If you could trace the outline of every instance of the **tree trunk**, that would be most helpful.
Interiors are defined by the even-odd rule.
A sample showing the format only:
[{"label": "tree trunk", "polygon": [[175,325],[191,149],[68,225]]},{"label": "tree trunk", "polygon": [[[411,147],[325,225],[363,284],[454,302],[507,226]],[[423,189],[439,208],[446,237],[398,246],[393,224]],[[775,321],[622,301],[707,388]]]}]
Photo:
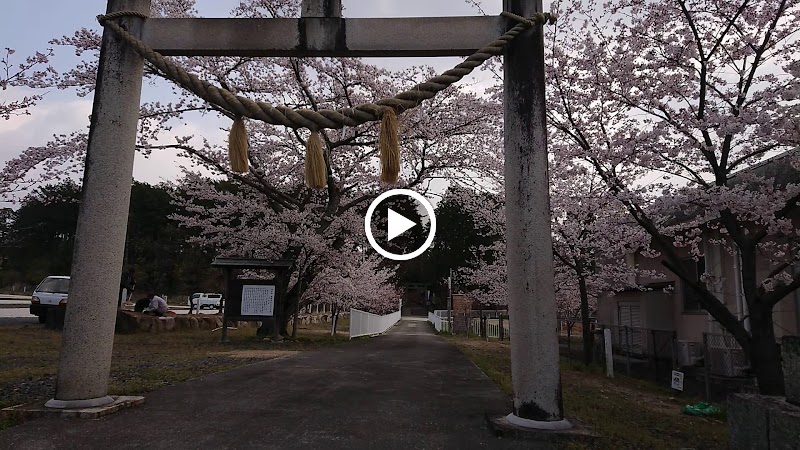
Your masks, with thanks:
[{"label": "tree trunk", "polygon": [[262,325],[257,329],[257,336],[264,337],[272,337],[274,334],[274,327],[275,325],[272,319],[266,318],[268,319],[261,321]]},{"label": "tree trunk", "polygon": [[338,313],[338,309],[337,305],[333,304],[332,307],[331,314],[332,312],[331,319],[331,336],[335,336],[336,334],[337,329]]},{"label": "tree trunk", "polygon": [[781,364],[780,351],[775,337],[773,319],[773,307],[760,301],[758,297],[758,284],[756,263],[757,257],[756,246],[748,241],[738,244],[741,255],[741,265],[742,286],[750,314],[751,336],[749,342],[744,343],[739,342],[747,353],[751,367],[755,374],[761,395],[784,395],[784,382]]},{"label": "tree trunk", "polygon": [[587,365],[591,364],[593,359],[593,335],[590,329],[590,318],[588,296],[588,292],[585,278],[579,276],[580,305],[582,326],[583,348],[583,355],[584,363]]},{"label": "tree trunk", "polygon": [[571,334],[574,324],[575,323],[568,320],[567,323],[567,357],[571,359]]},{"label": "tree trunk", "polygon": [[[292,319],[292,331],[291,336],[293,339],[297,337],[298,317],[300,308],[300,304],[302,295],[302,288],[299,288],[297,295],[297,300],[295,301],[293,318]],[[298,281],[298,285],[299,283],[302,281]]]},{"label": "tree trunk", "polygon": [[748,357],[757,380],[760,394],[780,396],[784,394],[784,380],[781,363],[780,351],[775,337],[772,319],[772,311],[751,311],[751,323],[752,337],[749,348]]}]

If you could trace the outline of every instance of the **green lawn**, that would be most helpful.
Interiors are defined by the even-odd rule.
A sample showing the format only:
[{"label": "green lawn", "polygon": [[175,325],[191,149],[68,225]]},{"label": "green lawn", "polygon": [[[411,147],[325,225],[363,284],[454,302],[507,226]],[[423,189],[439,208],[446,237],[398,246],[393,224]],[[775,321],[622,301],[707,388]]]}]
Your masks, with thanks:
[{"label": "green lawn", "polygon": [[[600,367],[564,362],[562,366],[562,386],[565,412],[568,418],[576,419],[599,435],[598,441],[591,448],[636,449],[667,449],[684,448],[707,449],[727,448],[728,432],[724,417],[714,418],[692,417],[681,414],[682,405],[699,401],[695,398],[679,397],[667,387],[663,387],[645,381],[619,376],[608,380]],[[457,346],[508,394],[512,394],[510,349],[508,342],[487,342],[482,340],[459,337],[448,337],[450,341]],[[584,448],[577,444],[574,448]]]}]

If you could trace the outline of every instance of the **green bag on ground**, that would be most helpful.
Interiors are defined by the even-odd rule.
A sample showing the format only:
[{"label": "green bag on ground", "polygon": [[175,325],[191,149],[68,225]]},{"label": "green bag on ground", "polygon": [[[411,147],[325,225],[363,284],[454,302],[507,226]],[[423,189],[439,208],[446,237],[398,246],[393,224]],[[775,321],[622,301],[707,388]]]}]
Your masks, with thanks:
[{"label": "green bag on ground", "polygon": [[721,413],[719,408],[705,402],[700,402],[694,405],[685,405],[682,410],[683,414],[695,416],[703,416],[716,415]]}]

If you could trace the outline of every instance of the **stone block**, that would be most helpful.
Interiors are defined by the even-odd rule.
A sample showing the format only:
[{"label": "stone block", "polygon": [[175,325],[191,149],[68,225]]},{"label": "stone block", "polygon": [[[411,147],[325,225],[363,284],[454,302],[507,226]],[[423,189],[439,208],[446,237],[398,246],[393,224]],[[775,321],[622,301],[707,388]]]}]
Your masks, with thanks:
[{"label": "stone block", "polygon": [[768,429],[769,425],[767,408],[764,401],[759,395],[751,394],[732,394],[728,399],[727,415],[730,434],[730,448],[734,450],[739,449],[765,449],[769,447]]},{"label": "stone block", "polygon": [[571,448],[571,446],[594,448],[598,435],[577,421],[569,419],[574,427],[564,430],[541,430],[521,427],[508,421],[506,415],[491,415],[487,413],[484,418],[490,430],[495,436],[504,440],[519,441],[526,441],[530,444],[528,448],[543,449],[552,449]]},{"label": "stone block", "polygon": [[136,319],[137,321],[139,330],[142,331],[147,332],[151,330],[152,326],[152,321],[146,319],[141,317],[137,317]]},{"label": "stone block", "polygon": [[173,331],[178,328],[177,327],[177,321],[175,317],[167,317],[166,321],[165,322],[165,330],[168,331]]},{"label": "stone block", "polygon": [[783,362],[783,368],[785,387],[785,393],[787,401],[800,406],[800,336],[783,336],[782,341],[781,350]]},{"label": "stone block", "polygon": [[800,407],[782,400],[781,398],[768,398],[770,408],[769,417],[769,449],[774,450],[795,450],[800,449]]},{"label": "stone block", "polygon": [[10,419],[16,422],[21,422],[33,419],[50,417],[95,420],[121,410],[142,405],[145,401],[144,397],[136,396],[120,396],[114,397],[114,402],[106,406],[77,409],[63,409],[49,408],[44,405],[45,401],[39,401],[7,408],[0,410],[0,418]]},{"label": "stone block", "polygon": [[115,327],[115,332],[123,334],[135,333],[138,329],[138,324],[136,318],[130,313],[126,311],[118,311],[117,316]]},{"label": "stone block", "polygon": [[727,414],[730,433],[730,448],[734,450],[743,449],[800,449],[800,407],[787,402],[784,397],[761,396],[757,394],[734,394],[729,397]]}]

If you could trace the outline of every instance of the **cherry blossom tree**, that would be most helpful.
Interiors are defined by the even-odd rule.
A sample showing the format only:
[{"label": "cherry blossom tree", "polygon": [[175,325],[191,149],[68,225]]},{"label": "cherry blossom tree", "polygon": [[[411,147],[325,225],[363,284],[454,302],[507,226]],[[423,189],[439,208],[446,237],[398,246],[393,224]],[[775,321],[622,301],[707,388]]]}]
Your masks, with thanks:
[{"label": "cherry blossom tree", "polygon": [[380,268],[381,260],[376,257],[368,257],[364,254],[359,252],[353,252],[350,259],[337,258],[338,266],[326,266],[315,275],[312,282],[302,296],[308,301],[318,301],[331,304],[332,308],[331,335],[335,335],[340,314],[351,309],[357,309],[381,315],[399,310],[401,294],[391,283],[392,271],[386,268]]},{"label": "cherry blossom tree", "polygon": [[[797,155],[788,154],[784,169],[790,172],[789,182],[749,169],[771,155],[789,150],[798,144],[797,107],[797,66],[800,2],[793,0],[673,0],[661,2],[628,0],[603,3],[573,1],[555,5],[563,13],[552,37],[548,69],[549,122],[562,138],[554,140],[553,151],[565,158],[571,157],[591,167],[636,224],[650,236],[652,248],[659,253],[663,264],[699,295],[702,306],[726,330],[733,335],[748,355],[762,394],[781,394],[783,381],[772,319],[773,306],[800,286],[800,277],[793,276],[790,269],[798,259],[797,229],[791,219],[800,194],[796,179]],[[709,272],[698,282],[680,265],[680,248],[685,248],[696,258],[702,258],[704,242],[741,256],[740,278],[749,313],[750,329],[726,307],[713,288]],[[758,274],[757,258],[768,258],[770,266],[766,276]]]},{"label": "cherry blossom tree", "polygon": [[[44,52],[37,52],[20,63],[14,64],[12,60],[16,50],[6,47],[0,57],[0,90],[7,91],[9,87],[25,87],[34,86],[49,73],[55,72],[48,64],[53,52],[51,48]],[[26,95],[14,100],[0,100],[0,118],[8,120],[13,116],[30,114],[30,108],[43,98],[43,94]]]},{"label": "cherry blossom tree", "polygon": [[[645,233],[637,228],[624,214],[604,183],[585,168],[562,162],[557,156],[551,159],[551,215],[552,221],[556,299],[559,316],[565,318],[571,327],[579,313],[583,327],[584,355],[587,365],[592,360],[592,336],[590,330],[590,312],[594,309],[598,296],[628,288],[638,288],[635,281],[637,274],[655,278],[658,274],[624,264],[625,255],[642,249],[646,251],[648,242]],[[485,304],[506,304],[506,251],[505,240],[503,239],[492,245],[481,248],[477,260],[482,262],[478,267],[460,270],[459,275],[465,279],[471,296]],[[461,194],[460,201],[463,208],[471,213],[477,222],[498,235],[504,236],[505,218],[501,195],[497,197],[498,207],[490,206],[478,195]]]},{"label": "cherry blossom tree", "polygon": [[[18,115],[31,115],[31,110],[45,95],[31,88],[38,87],[41,80],[56,72],[48,63],[54,51],[50,49],[43,52],[38,52],[18,63],[14,63],[15,49],[5,48],[0,57],[0,91],[4,92],[0,100],[0,120],[10,120]],[[27,158],[10,163],[0,171],[0,199],[7,199],[12,195],[46,179],[24,180],[24,172],[29,166],[22,161]],[[5,93],[10,93],[7,99]],[[20,95],[13,95],[20,91]],[[36,149],[30,153],[37,153]]]},{"label": "cherry blossom tree", "polygon": [[[641,288],[636,283],[637,276],[658,277],[660,274],[625,265],[625,255],[639,251],[648,252],[649,237],[626,216],[625,212],[609,193],[605,183],[586,167],[560,163],[560,158],[554,157],[551,172],[551,208],[556,280],[564,285],[557,286],[557,296],[564,305],[573,305],[577,298],[578,308],[566,306],[567,310],[579,312],[582,324],[584,363],[592,363],[593,351],[593,336],[590,330],[590,312],[595,310],[598,297],[603,294],[613,293],[628,288]],[[574,312],[566,318],[572,320]]]},{"label": "cherry blossom tree", "polygon": [[[202,136],[176,136],[172,127],[206,116],[217,117],[221,127],[230,126],[230,114],[165,81],[149,64],[144,71],[150,85],[159,86],[164,94],[158,101],[142,103],[137,148],[146,155],[165,150],[192,160],[177,185],[175,201],[185,212],[173,217],[195,233],[194,242],[223,255],[297,260],[279,322],[282,334],[286,332],[286,322],[297,301],[299,285],[314,286],[317,275],[329,280],[334,267],[358,276],[358,290],[386,293],[381,271],[376,265],[353,265],[367,244],[363,232],[363,215],[371,200],[389,187],[378,182],[378,124],[322,132],[328,173],[326,189],[318,192],[305,188],[303,174],[307,131],[289,129],[254,121],[248,122],[250,173],[236,174],[229,169],[226,148]],[[351,58],[325,58],[175,57],[184,68],[235,93],[274,104],[313,109],[349,107],[391,96],[435,74],[430,67],[414,67],[394,72]],[[469,184],[500,177],[500,106],[472,90],[453,86],[418,108],[400,115],[403,164],[399,186],[426,193],[435,179],[447,179]],[[86,144],[86,132],[58,137],[42,147],[28,149],[7,164],[8,185],[62,176],[64,170],[81,170]],[[70,47],[82,60],[72,68],[39,77],[33,87],[68,89],[83,97],[93,92],[101,36],[95,29],[84,29],[51,42],[59,48]],[[266,0],[242,0],[230,14],[235,17],[298,17],[300,1]],[[194,0],[162,0],[153,2],[152,16],[181,17],[197,15]],[[329,281],[332,294],[342,285]],[[375,276],[363,275],[371,266]],[[365,282],[376,283],[367,289]]]}]

